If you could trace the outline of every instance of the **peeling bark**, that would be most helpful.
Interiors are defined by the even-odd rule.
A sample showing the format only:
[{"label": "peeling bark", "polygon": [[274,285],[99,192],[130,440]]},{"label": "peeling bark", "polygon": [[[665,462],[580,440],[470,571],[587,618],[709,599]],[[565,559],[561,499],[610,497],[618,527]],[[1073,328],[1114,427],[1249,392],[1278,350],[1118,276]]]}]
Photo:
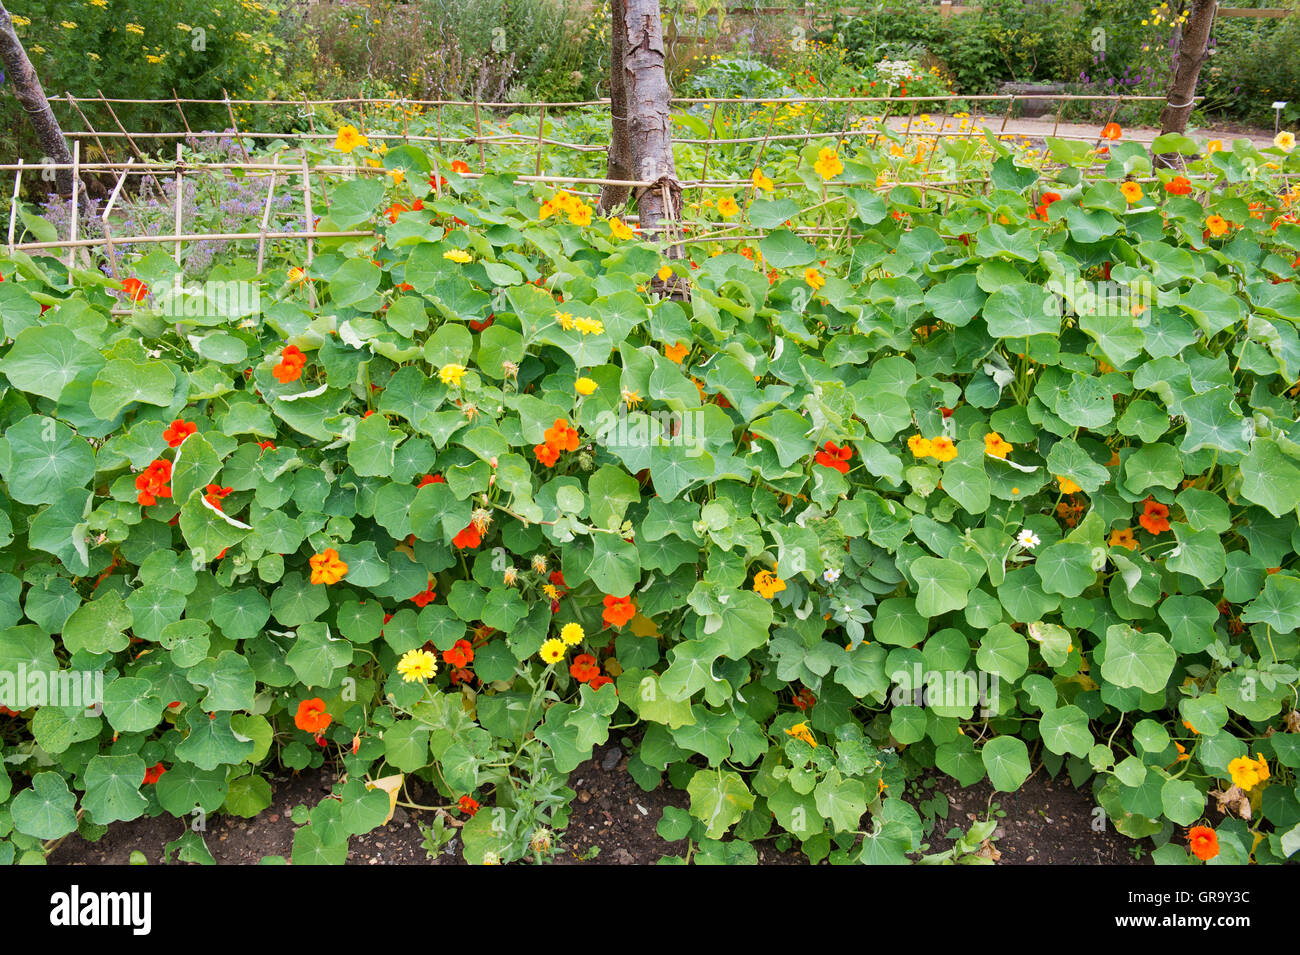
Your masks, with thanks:
[{"label": "peeling bark", "polygon": [[[611,140],[608,152],[607,179],[630,180],[634,178],[628,129],[628,113],[624,67],[627,47],[626,35],[622,27],[625,16],[625,0],[611,0],[612,25],[611,34],[610,85],[611,111]],[[599,207],[602,212],[608,213],[627,202],[630,192],[630,187],[605,184],[601,188]]]},{"label": "peeling bark", "polygon": [[[10,13],[0,4],[0,63],[16,98],[32,124],[45,157],[59,164],[72,164],[72,157],[60,126],[50,107],[46,94],[20,40],[16,34]],[[55,174],[56,187],[61,195],[70,196],[72,192],[72,169],[58,169]]]},{"label": "peeling bark", "polygon": [[[1189,16],[1181,31],[1177,63],[1164,108],[1161,114],[1161,133],[1184,133],[1193,108],[1193,102],[1201,69],[1209,54],[1209,40],[1218,5],[1217,0],[1191,0]],[[1168,168],[1178,163],[1178,156],[1161,154],[1155,157],[1156,165]]]}]

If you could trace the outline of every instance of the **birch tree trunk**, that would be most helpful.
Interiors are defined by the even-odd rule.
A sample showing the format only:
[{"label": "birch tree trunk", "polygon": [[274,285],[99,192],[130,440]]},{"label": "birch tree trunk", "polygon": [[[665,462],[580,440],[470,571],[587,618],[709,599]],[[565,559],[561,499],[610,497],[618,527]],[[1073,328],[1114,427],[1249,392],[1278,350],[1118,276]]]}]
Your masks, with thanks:
[{"label": "birch tree trunk", "polygon": [[[672,149],[670,106],[671,91],[666,76],[664,40],[658,0],[614,0],[616,15],[621,6],[622,17],[614,21],[614,58],[611,82],[611,97],[615,114],[609,164],[612,179],[615,167],[628,171],[630,177],[650,184],[634,191],[642,236],[647,239],[668,238],[667,257],[684,258],[684,251],[673,233],[682,213],[682,191],[676,173]],[[652,285],[661,293],[667,289],[675,296],[684,296],[684,284],[674,279],[666,283],[656,279]],[[602,190],[601,206],[608,212],[614,196]],[[620,121],[625,127],[626,143],[620,145]],[[624,101],[623,119],[619,121],[618,98]]]},{"label": "birch tree trunk", "polygon": [[[625,76],[624,70],[627,46],[626,33],[622,27],[625,17],[625,0],[611,0],[611,49],[610,72],[611,124],[611,140],[608,152],[607,179],[630,180],[634,178],[628,129],[628,115]],[[630,192],[629,186],[607,185],[601,187],[599,206],[602,212],[609,213],[626,202]]]},{"label": "birch tree trunk", "polygon": [[[1218,5],[1217,0],[1191,0],[1189,16],[1181,31],[1176,68],[1161,115],[1161,133],[1184,133],[1193,108],[1193,102],[1201,70],[1208,56],[1210,35]],[[1177,161],[1174,156],[1156,155],[1156,165],[1170,167]]]},{"label": "birch tree trunk", "polygon": [[[16,33],[11,16],[0,1],[0,64],[17,100],[26,113],[34,129],[45,157],[55,163],[71,165],[72,157],[60,126],[51,109],[44,90],[19,38]],[[55,181],[59,194],[70,197],[72,191],[72,172],[69,168],[56,170]]]}]

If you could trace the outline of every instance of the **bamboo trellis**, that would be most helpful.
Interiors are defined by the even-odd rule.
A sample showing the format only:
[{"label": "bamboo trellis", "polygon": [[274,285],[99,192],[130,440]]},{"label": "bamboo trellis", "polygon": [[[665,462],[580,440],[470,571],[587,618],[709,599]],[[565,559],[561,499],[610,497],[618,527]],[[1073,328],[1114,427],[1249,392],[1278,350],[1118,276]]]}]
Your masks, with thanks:
[{"label": "bamboo trellis", "polygon": [[[336,133],[317,130],[311,118],[317,107],[361,109],[363,131],[369,140],[477,148],[486,170],[488,149],[534,152],[533,174],[514,175],[515,181],[565,189],[592,197],[600,186],[618,184],[644,189],[650,182],[543,172],[543,157],[548,150],[603,154],[607,142],[570,142],[545,136],[547,116],[563,110],[608,106],[608,100],[543,103],[516,103],[402,99],[363,97],[325,100],[151,99],[92,97],[63,96],[50,102],[70,107],[86,127],[66,133],[73,145],[72,164],[0,163],[0,174],[14,172],[7,237],[8,252],[66,252],[70,266],[78,253],[101,248],[114,274],[120,248],[148,244],[170,245],[179,264],[185,243],[209,240],[255,242],[260,272],[268,241],[305,241],[306,261],[311,262],[317,240],[374,238],[374,229],[317,231],[311,180],[331,176],[384,176],[388,169],[310,157],[307,143],[332,140]],[[751,180],[707,176],[709,155],[730,147],[758,147],[759,159],[769,144],[834,138],[839,142],[900,136],[936,145],[941,139],[984,137],[987,132],[1004,139],[1016,102],[1037,99],[1108,103],[1112,118],[1123,103],[1163,101],[1163,97],[1032,94],[962,96],[949,94],[929,97],[859,96],[823,97],[693,97],[673,99],[675,106],[710,108],[710,132],[719,107],[845,106],[844,118],[833,128],[774,134],[770,125],[766,136],[677,138],[674,145],[705,147],[699,178],[683,178],[684,191],[734,191],[751,187]],[[110,177],[115,185],[99,217],[103,235],[78,237],[76,211],[82,190],[74,189],[72,222],[67,239],[20,241],[17,229],[23,176],[38,169],[50,172],[71,168],[74,182],[91,175]],[[243,177],[266,180],[259,226],[255,231],[209,233],[184,231],[184,182],[206,176],[225,176],[237,171]],[[173,181],[175,192],[174,226],[170,231],[146,235],[114,235],[112,214],[131,178]],[[880,186],[868,182],[862,187],[882,192],[901,186],[950,195],[963,188],[987,189],[990,178],[932,178],[933,149],[923,169]],[[246,107],[308,110],[309,129],[267,132],[240,129],[234,109]],[[128,132],[113,109],[114,104],[176,109],[185,129],[174,131]],[[749,223],[687,220],[674,224],[692,241],[744,241],[761,237]],[[186,160],[181,145],[222,138],[234,140],[246,162]],[[538,111],[537,132],[485,133],[481,114]],[[184,111],[185,105],[224,106],[233,128],[222,131],[195,131]],[[277,227],[271,201],[277,193],[302,196],[302,209],[292,214],[302,229]],[[1005,105],[1005,109],[971,118],[961,129],[949,129],[948,118],[955,104]],[[84,160],[83,140],[92,139],[104,153],[106,141],[125,141],[129,154],[125,159]],[[443,109],[473,110],[473,133],[452,134],[443,125]],[[401,130],[364,129],[366,115],[373,119],[378,107],[403,111]],[[245,140],[298,144],[273,155],[249,156]],[[935,129],[914,129],[919,109],[942,107],[944,123]],[[173,159],[147,156],[138,144],[173,139],[177,147]],[[115,129],[95,129],[84,107],[97,104],[110,111]],[[413,109],[435,117],[433,133],[413,133],[406,123]],[[1101,143],[1097,135],[1062,130],[1059,112],[1051,134],[1057,139]],[[810,238],[831,233],[827,228],[806,225],[795,231]],[[885,116],[865,116],[850,122],[854,109],[882,109]],[[479,179],[484,173],[462,173],[465,179]],[[1039,170],[1046,169],[1047,150],[1043,150]],[[906,115],[906,126],[892,129],[886,120],[901,124]],[[698,227],[710,230],[703,235],[688,235]],[[291,192],[281,188],[295,181],[300,185]]]}]

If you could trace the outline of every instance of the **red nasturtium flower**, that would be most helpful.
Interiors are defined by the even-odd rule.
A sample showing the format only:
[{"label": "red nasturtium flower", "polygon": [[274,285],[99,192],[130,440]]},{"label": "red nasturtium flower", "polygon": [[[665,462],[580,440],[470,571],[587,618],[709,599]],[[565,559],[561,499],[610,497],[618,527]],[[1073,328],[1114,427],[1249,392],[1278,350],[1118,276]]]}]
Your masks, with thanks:
[{"label": "red nasturtium flower", "polygon": [[1210,827],[1202,826],[1197,826],[1190,829],[1188,833],[1189,846],[1193,854],[1199,859],[1207,861],[1216,857],[1220,852],[1216,831]]},{"label": "red nasturtium flower", "polygon": [[459,798],[458,803],[458,807],[460,811],[471,817],[475,816],[481,805],[469,795],[464,795]]},{"label": "red nasturtium flower", "polygon": [[816,697],[809,688],[803,686],[794,696],[792,700],[794,706],[802,711],[806,711],[816,704]]},{"label": "red nasturtium flower", "polygon": [[411,597],[412,602],[417,606],[423,608],[433,601],[436,597],[436,593],[433,588],[433,583],[431,580],[425,590]]},{"label": "red nasturtium flower", "polygon": [[431,484],[442,483],[446,483],[442,475],[434,475],[426,474],[421,479],[417,485],[417,488],[421,488]]},{"label": "red nasturtium flower", "polygon": [[273,368],[273,375],[282,383],[288,383],[299,379],[306,364],[306,356],[297,346],[291,345],[283,349],[280,356],[281,360]]},{"label": "red nasturtium flower", "polygon": [[1100,134],[1100,138],[1113,141],[1121,138],[1122,134],[1122,127],[1117,123],[1113,122],[1109,122],[1102,130]]},{"label": "red nasturtium flower", "polygon": [[635,616],[636,610],[631,601],[630,595],[619,597],[607,594],[603,599],[604,609],[602,615],[605,624],[617,627],[622,627]]},{"label": "red nasturtium flower", "polygon": [[463,174],[471,172],[468,164],[462,160],[454,160],[451,164],[452,171]]},{"label": "red nasturtium flower", "polygon": [[177,418],[163,431],[163,437],[169,446],[174,448],[180,446],[186,438],[197,431],[197,425]]},{"label": "red nasturtium flower", "polygon": [[139,302],[145,298],[149,293],[149,286],[142,281],[134,277],[130,277],[122,281],[122,291],[126,293],[129,299],[134,302]]},{"label": "red nasturtium flower", "polygon": [[1164,185],[1165,190],[1172,195],[1187,195],[1191,193],[1191,185],[1190,180],[1183,176],[1177,175]]},{"label": "red nasturtium flower", "polygon": [[578,683],[585,683],[600,675],[599,667],[594,656],[590,654],[580,654],[574,658],[569,668],[570,674]]},{"label": "red nasturtium flower", "polygon": [[325,709],[325,703],[320,697],[300,701],[294,720],[297,728],[315,735],[324,731],[330,724],[332,720],[330,715]]},{"label": "red nasturtium flower", "polygon": [[161,761],[153,766],[146,768],[143,784],[152,784],[157,782],[162,774],[166,772],[166,767]]},{"label": "red nasturtium flower", "polygon": [[592,677],[586,684],[594,691],[597,691],[606,684],[613,682],[612,677],[601,674]]},{"label": "red nasturtium flower", "polygon": [[828,440],[823,447],[815,456],[815,463],[834,469],[843,474],[847,474],[850,469],[847,462],[852,458],[853,452],[849,446],[840,447]]},{"label": "red nasturtium flower", "polygon": [[454,536],[452,542],[454,546],[460,549],[474,549],[481,545],[482,539],[479,530],[472,521],[468,526]]},{"label": "red nasturtium flower", "polygon": [[1144,512],[1139,518],[1139,522],[1143,528],[1154,535],[1169,531],[1171,526],[1167,519],[1169,512],[1168,507],[1155,501],[1149,497],[1144,503]]},{"label": "red nasturtium flower", "polygon": [[555,587],[567,589],[567,584],[561,571],[555,570],[550,573],[548,577],[549,582]]},{"label": "red nasturtium flower", "polygon": [[138,503],[144,506],[151,506],[157,503],[157,498],[171,498],[171,490],[168,484],[172,474],[172,463],[165,459],[156,459],[142,472],[136,477],[135,486],[138,492]]},{"label": "red nasturtium flower", "polygon": [[263,451],[269,450],[273,451],[277,449],[274,443],[268,440],[269,441],[258,442],[258,447]]},{"label": "red nasturtium flower", "polygon": [[218,510],[222,510],[220,502],[226,496],[232,492],[232,487],[222,487],[216,484],[208,484],[205,488],[204,498],[210,504]]},{"label": "red nasturtium flower", "polygon": [[448,650],[443,652],[443,660],[451,666],[460,669],[467,667],[474,660],[474,651],[470,642],[465,639],[460,639]]}]

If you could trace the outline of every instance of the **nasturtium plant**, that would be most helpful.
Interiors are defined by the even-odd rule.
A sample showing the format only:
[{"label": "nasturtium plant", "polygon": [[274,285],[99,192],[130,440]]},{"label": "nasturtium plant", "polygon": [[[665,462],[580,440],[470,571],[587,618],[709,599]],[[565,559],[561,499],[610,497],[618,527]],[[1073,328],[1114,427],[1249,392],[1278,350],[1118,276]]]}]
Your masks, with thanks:
[{"label": "nasturtium plant", "polygon": [[[170,310],[150,294],[184,275],[169,252],[136,253],[102,281],[49,255],[2,254],[0,450],[0,844],[7,858],[31,862],[72,831],[156,814],[255,816],[271,803],[270,768],[342,767],[333,797],[297,812],[292,862],[343,863],[350,838],[386,824],[416,778],[436,797],[435,850],[457,833],[471,863],[545,858],[569,819],[568,775],[610,740],[626,747],[637,784],[684,789],[687,809],[665,811],[658,832],[700,862],[753,863],[757,838],[836,862],[951,861],[973,855],[992,830],[981,822],[949,852],[931,855],[905,783],[928,771],[1014,793],[1039,766],[1088,789],[1121,834],[1155,839],[1157,861],[1281,862],[1300,849],[1300,670],[1300,292],[1300,239],[1291,154],[1241,141],[1188,161],[1194,195],[1164,190],[1171,177],[1140,145],[1116,142],[1109,153],[1057,143],[1032,167],[997,142],[934,147],[988,187],[958,194],[913,184],[888,146],[859,140],[722,160],[751,185],[725,213],[761,239],[690,238],[673,250],[597,214],[588,196],[519,179],[533,165],[507,153],[490,169],[407,145],[383,151],[351,126],[317,150],[359,174],[311,180],[319,231],[365,233],[316,239],[312,259],[224,260],[211,271],[202,309]],[[98,702],[19,694],[85,672],[102,679]],[[198,835],[176,846],[184,858],[210,859]],[[1119,184],[1140,179],[1145,198],[1130,203]]]}]

